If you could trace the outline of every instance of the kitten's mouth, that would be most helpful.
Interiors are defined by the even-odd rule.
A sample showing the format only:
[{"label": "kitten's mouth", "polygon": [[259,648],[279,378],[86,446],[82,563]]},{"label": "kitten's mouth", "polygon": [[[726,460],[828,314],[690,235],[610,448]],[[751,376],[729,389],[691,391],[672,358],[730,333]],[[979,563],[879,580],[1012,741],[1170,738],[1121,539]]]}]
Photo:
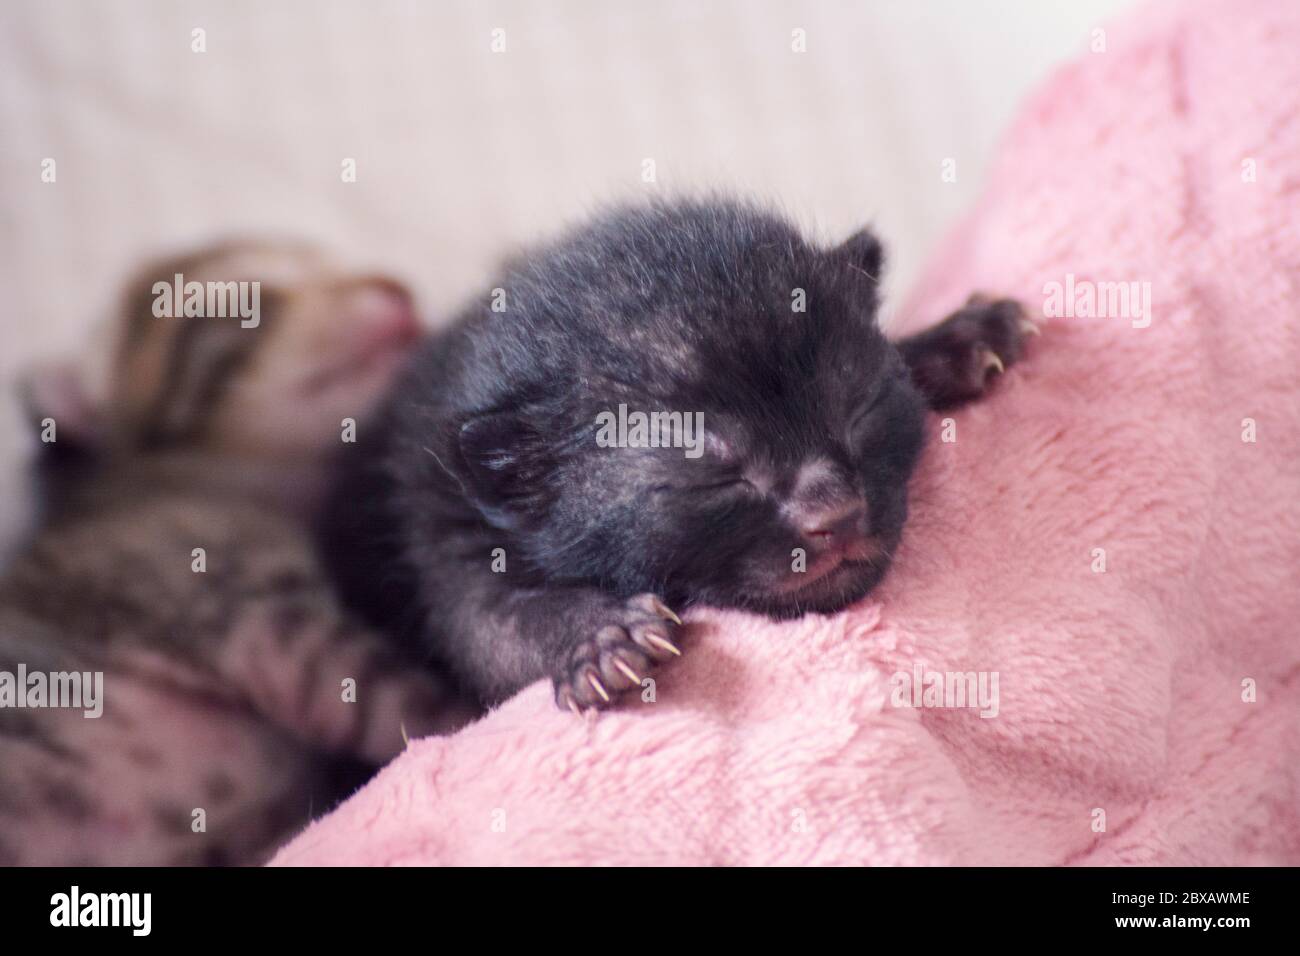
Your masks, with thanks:
[{"label": "kitten's mouth", "polygon": [[846,549],[822,555],[815,559],[806,571],[792,573],[772,589],[772,594],[798,599],[804,592],[825,589],[861,574],[868,569],[883,565],[887,550],[880,542],[872,538],[865,538]]},{"label": "kitten's mouth", "polygon": [[832,570],[795,588],[773,588],[764,595],[748,597],[740,605],[778,619],[793,619],[808,613],[833,614],[865,597],[883,578],[888,567],[888,560],[882,559],[878,561],[847,560],[840,563]]},{"label": "kitten's mouth", "polygon": [[772,590],[774,594],[794,599],[798,599],[806,593],[823,591],[861,574],[863,570],[873,566],[871,561],[864,559],[841,559],[837,558],[824,569],[814,574],[811,569],[803,574],[789,577]]},{"label": "kitten's mouth", "polygon": [[794,618],[808,612],[834,613],[862,599],[882,580],[890,565],[890,547],[881,539],[871,538],[856,547],[841,552],[823,555],[812,563],[805,572],[789,574],[761,594],[753,593],[742,601],[743,605],[778,618]]}]

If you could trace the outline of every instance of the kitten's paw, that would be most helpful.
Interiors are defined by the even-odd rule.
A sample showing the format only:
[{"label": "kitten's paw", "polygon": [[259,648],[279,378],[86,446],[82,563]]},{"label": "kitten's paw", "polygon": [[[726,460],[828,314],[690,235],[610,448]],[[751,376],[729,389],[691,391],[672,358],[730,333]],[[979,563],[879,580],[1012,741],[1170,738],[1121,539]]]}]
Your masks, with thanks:
[{"label": "kitten's paw", "polygon": [[998,377],[1023,357],[1025,336],[1038,333],[1037,327],[1029,320],[1023,307],[1018,301],[1010,299],[996,299],[977,293],[970,297],[965,306],[942,324],[943,340],[952,372],[950,387],[956,401],[972,401],[983,396]]},{"label": "kitten's paw", "polygon": [[916,382],[935,409],[950,408],[982,398],[1004,372],[1024,356],[1026,337],[1040,333],[1017,300],[974,294],[964,306],[937,326],[904,344],[903,352]]},{"label": "kitten's paw", "polygon": [[554,678],[557,706],[579,713],[587,707],[604,708],[612,705],[623,692],[641,685],[658,663],[680,656],[681,652],[674,640],[682,621],[654,594],[642,594],[621,603],[612,604],[600,617],[590,637],[575,647],[566,666]]}]

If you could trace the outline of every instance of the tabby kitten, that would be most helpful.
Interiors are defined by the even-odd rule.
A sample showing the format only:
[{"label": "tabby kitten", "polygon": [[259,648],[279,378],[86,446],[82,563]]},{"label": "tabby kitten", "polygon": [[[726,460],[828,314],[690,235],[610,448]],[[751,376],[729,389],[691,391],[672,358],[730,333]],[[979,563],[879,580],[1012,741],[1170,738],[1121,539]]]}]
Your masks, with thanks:
[{"label": "tabby kitten", "polygon": [[[434,677],[417,669],[340,610],[313,556],[304,523],[319,499],[325,465],[340,446],[344,420],[365,415],[419,333],[410,300],[401,286],[379,276],[341,274],[308,247],[237,242],[152,265],[129,287],[103,396],[91,398],[71,375],[35,375],[27,396],[35,427],[50,438],[39,463],[45,510],[39,529],[0,580],[0,864],[242,864],[260,862],[283,840],[403,746],[403,735],[447,730],[465,717]],[[86,718],[83,710],[13,706],[19,671],[29,675],[102,673],[101,716]],[[185,284],[258,282],[257,321],[182,314],[181,302],[164,303],[162,290],[181,275]]]}]

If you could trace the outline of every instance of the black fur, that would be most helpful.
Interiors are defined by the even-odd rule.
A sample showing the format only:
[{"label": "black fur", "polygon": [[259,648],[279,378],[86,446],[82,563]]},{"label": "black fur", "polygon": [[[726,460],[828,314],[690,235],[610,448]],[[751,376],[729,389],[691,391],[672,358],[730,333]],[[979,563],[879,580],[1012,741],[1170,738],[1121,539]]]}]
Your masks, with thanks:
[{"label": "black fur", "polygon": [[[513,260],[488,294],[422,350],[398,384],[381,423],[350,450],[324,526],[325,553],[351,602],[374,621],[415,641],[489,703],[543,676],[554,678],[560,705],[601,706],[672,654],[673,622],[647,594],[679,609],[698,603],[749,609],[776,617],[835,611],[866,595],[885,574],[907,515],[907,483],[923,445],[926,400],[946,395],[914,384],[903,354],[876,327],[882,248],[866,230],[833,249],[816,248],[781,218],[749,205],[712,199],[610,211],[544,249]],[[613,448],[597,446],[597,416],[622,404],[630,410],[702,413],[708,444],[700,458],[688,458],[682,448]],[[910,350],[915,362],[952,343],[932,331],[930,347]],[[497,548],[503,549],[506,570],[492,570]],[[794,570],[802,550],[807,570]]]}]

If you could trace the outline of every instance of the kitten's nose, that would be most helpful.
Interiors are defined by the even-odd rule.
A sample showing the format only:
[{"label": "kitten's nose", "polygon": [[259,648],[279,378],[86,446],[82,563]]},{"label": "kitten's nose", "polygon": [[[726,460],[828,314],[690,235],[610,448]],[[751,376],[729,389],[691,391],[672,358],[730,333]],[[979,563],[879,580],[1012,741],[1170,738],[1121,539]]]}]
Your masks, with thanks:
[{"label": "kitten's nose", "polygon": [[861,546],[866,540],[866,507],[861,501],[851,501],[836,507],[823,510],[809,516],[801,524],[801,531],[810,544],[819,551],[850,551]]}]

